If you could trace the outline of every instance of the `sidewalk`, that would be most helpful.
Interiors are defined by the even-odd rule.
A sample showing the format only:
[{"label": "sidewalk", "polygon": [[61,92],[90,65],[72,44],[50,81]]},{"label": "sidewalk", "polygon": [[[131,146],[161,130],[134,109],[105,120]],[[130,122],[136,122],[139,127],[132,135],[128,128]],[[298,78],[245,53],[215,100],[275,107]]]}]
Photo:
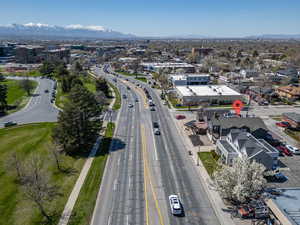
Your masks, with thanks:
[{"label": "sidewalk", "polygon": [[[100,135],[97,139],[86,161],[75,184],[66,204],[60,219],[58,225],[67,225],[69,221],[71,215],[77,199],[79,195],[81,189],[84,183],[86,177],[93,162],[93,161],[98,149],[101,150],[99,148],[102,138],[102,136],[107,125],[108,121],[104,121],[102,125],[103,129],[101,131]],[[115,97],[114,97],[108,108],[111,109],[115,102]],[[113,96],[115,96],[113,91]]]},{"label": "sidewalk", "polygon": [[195,164],[197,165],[196,170],[199,175],[199,177],[202,181],[205,190],[211,203],[214,210],[218,218],[221,225],[235,225],[234,221],[231,218],[231,214],[225,211],[228,211],[227,207],[224,203],[218,192],[212,187],[212,181],[197,154],[199,150],[202,151],[206,151],[210,150],[214,148],[214,146],[204,146],[196,147],[193,146],[183,127],[183,124],[182,124],[177,120],[173,117],[172,117],[176,127],[179,132],[183,138],[183,143],[185,146],[187,150],[191,150],[192,152],[192,158]]}]

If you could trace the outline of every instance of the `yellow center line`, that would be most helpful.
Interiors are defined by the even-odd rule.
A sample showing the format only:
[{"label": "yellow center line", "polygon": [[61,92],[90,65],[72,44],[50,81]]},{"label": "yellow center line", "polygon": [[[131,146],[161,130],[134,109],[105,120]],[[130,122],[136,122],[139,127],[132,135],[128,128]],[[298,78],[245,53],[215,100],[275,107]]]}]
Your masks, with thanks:
[{"label": "yellow center line", "polygon": [[[145,128],[143,125],[141,125],[143,149],[144,167],[144,175],[146,175],[149,181],[153,198],[154,198],[156,208],[158,213],[159,219],[161,225],[164,225],[164,221],[159,205],[157,196],[155,192],[153,184],[151,180],[151,175],[149,167],[149,164],[147,158],[147,153],[146,148],[147,150],[145,143],[146,143]],[[148,207],[147,204],[148,204],[146,200],[146,208]],[[145,191],[146,193],[146,190]],[[146,214],[147,216],[147,213]]]}]

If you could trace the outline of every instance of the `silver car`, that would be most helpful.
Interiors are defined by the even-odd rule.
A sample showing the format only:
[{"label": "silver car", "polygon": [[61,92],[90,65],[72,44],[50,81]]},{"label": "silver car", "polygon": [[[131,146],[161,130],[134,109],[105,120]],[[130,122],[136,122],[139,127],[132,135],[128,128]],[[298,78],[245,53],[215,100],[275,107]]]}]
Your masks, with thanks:
[{"label": "silver car", "polygon": [[287,144],[284,146],[294,154],[300,154],[300,150],[297,148],[293,146]]}]

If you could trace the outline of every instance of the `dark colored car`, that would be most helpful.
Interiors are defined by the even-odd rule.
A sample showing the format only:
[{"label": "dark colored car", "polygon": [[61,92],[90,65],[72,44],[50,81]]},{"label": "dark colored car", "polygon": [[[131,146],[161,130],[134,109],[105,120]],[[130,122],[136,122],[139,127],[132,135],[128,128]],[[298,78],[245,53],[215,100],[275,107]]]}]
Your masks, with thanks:
[{"label": "dark colored car", "polygon": [[153,122],[153,128],[159,128],[159,126],[158,122]]},{"label": "dark colored car", "polygon": [[8,121],[10,122],[6,122],[4,125],[4,127],[9,127],[17,125],[17,123],[12,121]]}]

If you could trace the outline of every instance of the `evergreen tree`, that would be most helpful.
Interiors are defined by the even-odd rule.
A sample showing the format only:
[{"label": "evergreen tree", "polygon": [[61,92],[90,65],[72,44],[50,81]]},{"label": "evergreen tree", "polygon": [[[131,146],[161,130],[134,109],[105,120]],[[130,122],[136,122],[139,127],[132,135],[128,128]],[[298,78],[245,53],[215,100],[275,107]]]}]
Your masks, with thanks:
[{"label": "evergreen tree", "polygon": [[98,119],[101,113],[101,108],[97,102],[94,95],[83,86],[81,85],[77,85],[72,88],[68,97],[67,103],[63,106],[63,111],[59,114],[57,127],[53,131],[53,138],[54,142],[60,146],[67,154],[72,155],[80,154],[86,152],[92,145],[101,127],[100,120]]},{"label": "evergreen tree", "polygon": [[105,79],[101,78],[100,78],[96,80],[96,91],[100,91],[104,93],[107,98],[109,95],[109,87]]},{"label": "evergreen tree", "polygon": [[6,85],[0,84],[0,113],[4,113],[6,111],[7,105],[7,87]]}]

